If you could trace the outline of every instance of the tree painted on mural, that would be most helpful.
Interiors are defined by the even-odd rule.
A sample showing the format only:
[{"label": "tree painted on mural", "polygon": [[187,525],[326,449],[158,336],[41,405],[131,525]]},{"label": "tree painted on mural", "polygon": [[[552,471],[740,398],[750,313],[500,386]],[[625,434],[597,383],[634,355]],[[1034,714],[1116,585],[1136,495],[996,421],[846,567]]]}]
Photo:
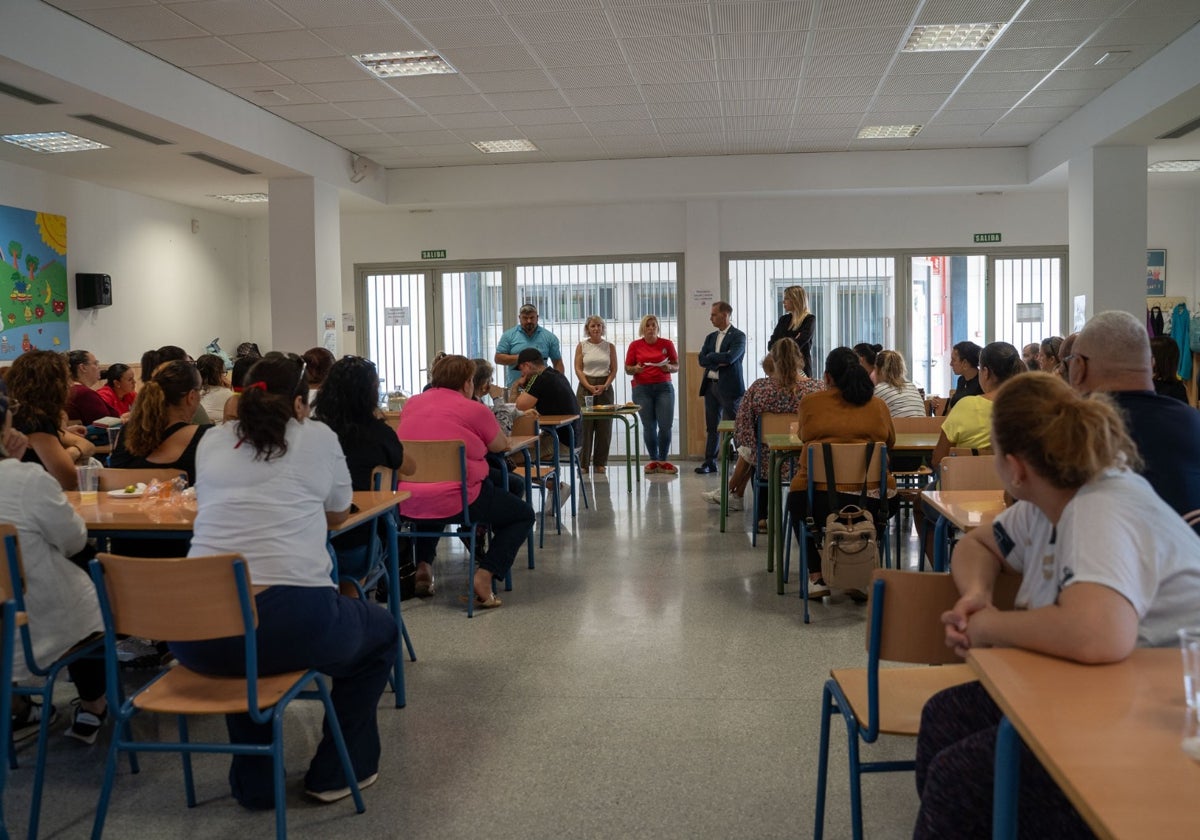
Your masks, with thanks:
[{"label": "tree painted on mural", "polygon": [[0,207],[0,230],[7,245],[0,248],[0,258],[5,266],[11,264],[13,271],[0,274],[0,297],[0,330],[12,330],[0,344],[0,357],[6,358],[17,349],[63,349],[67,334],[65,328],[68,321],[68,277],[64,258],[66,254],[66,217]]}]

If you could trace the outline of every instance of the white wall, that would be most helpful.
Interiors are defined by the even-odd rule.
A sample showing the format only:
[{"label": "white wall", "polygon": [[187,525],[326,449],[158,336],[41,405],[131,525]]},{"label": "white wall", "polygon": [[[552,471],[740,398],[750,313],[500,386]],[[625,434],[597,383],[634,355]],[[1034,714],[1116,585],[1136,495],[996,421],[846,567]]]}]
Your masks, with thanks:
[{"label": "white wall", "polygon": [[1194,312],[1200,293],[1200,191],[1172,190],[1160,190],[1150,192],[1148,207],[1148,248],[1167,250],[1167,271],[1166,296],[1185,296]]},{"label": "white wall", "polygon": [[[175,343],[197,356],[211,339],[220,336],[222,347],[231,351],[248,333],[247,253],[246,224],[241,220],[44,173],[36,170],[0,163],[0,204],[66,216],[68,229],[68,267],[71,347],[89,349],[104,362],[137,362],[145,349]],[[75,272],[108,273],[112,278],[113,306],[87,311],[75,310],[74,277]],[[191,219],[199,220],[199,233],[191,233]]]}]

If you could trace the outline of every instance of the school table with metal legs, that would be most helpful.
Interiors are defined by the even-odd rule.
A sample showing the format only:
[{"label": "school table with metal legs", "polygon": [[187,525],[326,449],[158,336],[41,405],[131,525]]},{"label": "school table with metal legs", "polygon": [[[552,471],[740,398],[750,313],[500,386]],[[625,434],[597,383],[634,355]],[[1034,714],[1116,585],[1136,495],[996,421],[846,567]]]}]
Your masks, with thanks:
[{"label": "school table with metal legs", "polygon": [[[537,417],[538,425],[544,429],[553,429],[566,428],[568,433],[569,461],[569,472],[574,481],[579,474],[575,439],[574,422],[581,417],[577,414],[571,415],[541,415]],[[589,506],[584,482],[578,481],[579,489],[584,501],[585,507]],[[573,518],[577,515],[576,495],[572,493],[570,497],[571,509],[571,514]],[[555,459],[556,471],[560,465],[560,450],[556,434]]]},{"label": "school table with metal legs", "polygon": [[584,419],[612,421],[616,419],[620,419],[625,429],[626,451],[627,492],[632,493],[634,482],[641,480],[640,451],[638,444],[638,434],[640,426],[637,408],[622,407],[614,410],[583,410],[581,415]]},{"label": "school table with metal legs", "polygon": [[[526,502],[531,504],[533,470],[533,464],[530,449],[540,440],[538,435],[509,437],[510,447],[501,454],[502,470],[504,485],[507,492],[508,469],[507,464],[507,458],[520,452],[524,460],[524,470],[525,498]],[[531,524],[527,538],[528,569],[535,569],[534,546],[534,525]],[[506,578],[506,590],[511,590],[511,575]]]},{"label": "school table with metal legs", "polygon": [[729,457],[730,441],[735,430],[735,420],[720,420],[717,429],[719,435],[720,469],[720,532],[724,533],[726,529],[726,521],[728,509],[729,485]]}]

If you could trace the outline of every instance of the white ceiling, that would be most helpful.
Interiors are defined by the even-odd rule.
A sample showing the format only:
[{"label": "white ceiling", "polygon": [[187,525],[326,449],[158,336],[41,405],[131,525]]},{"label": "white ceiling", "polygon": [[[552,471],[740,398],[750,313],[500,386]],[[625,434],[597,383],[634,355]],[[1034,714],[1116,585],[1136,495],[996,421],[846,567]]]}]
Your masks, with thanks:
[{"label": "white ceiling", "polygon": [[[401,168],[687,156],[1027,146],[1200,21],[1200,3],[1195,0],[758,0],[747,2],[644,0],[45,0],[48,4],[385,168]],[[152,148],[68,117],[86,111],[155,134],[152,118],[27,71],[0,58],[0,80],[61,100],[61,106],[33,106],[0,95],[0,124],[6,130],[67,130],[125,147],[144,163]],[[913,24],[994,22],[1010,23],[987,52],[900,53]],[[348,56],[359,52],[435,48],[459,73],[383,81],[370,75]],[[854,139],[862,125],[923,124],[916,138],[871,141]],[[471,141],[527,138],[539,147],[537,152],[485,155]],[[288,174],[267,160],[246,161],[234,148],[211,151],[267,175]],[[53,156],[73,159],[66,174],[88,178],[87,154]],[[22,150],[0,149],[0,158],[38,167]],[[200,149],[203,136],[180,138],[177,128],[166,139]],[[1110,51],[1128,51],[1120,63],[1095,64]],[[151,167],[139,181],[166,178],[161,168]],[[189,160],[182,164],[211,176],[212,166]]]}]

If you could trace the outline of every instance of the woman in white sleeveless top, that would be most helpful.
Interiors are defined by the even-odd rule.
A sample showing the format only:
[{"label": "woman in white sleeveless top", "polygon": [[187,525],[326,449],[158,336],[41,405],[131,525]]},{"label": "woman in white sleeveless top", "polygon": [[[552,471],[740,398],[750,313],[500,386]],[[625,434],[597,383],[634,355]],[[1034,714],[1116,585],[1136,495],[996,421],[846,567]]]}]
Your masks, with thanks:
[{"label": "woman in white sleeveless top", "polygon": [[[606,324],[600,316],[592,315],[585,322],[586,339],[577,344],[574,363],[575,372],[578,380],[577,397],[582,409],[585,397],[592,396],[594,405],[611,405],[614,401],[614,391],[612,386],[617,370],[617,358],[615,346],[604,339]],[[580,467],[585,472],[593,465],[596,472],[601,474],[605,472],[610,447],[613,421],[584,418],[582,425],[582,435]]]}]

